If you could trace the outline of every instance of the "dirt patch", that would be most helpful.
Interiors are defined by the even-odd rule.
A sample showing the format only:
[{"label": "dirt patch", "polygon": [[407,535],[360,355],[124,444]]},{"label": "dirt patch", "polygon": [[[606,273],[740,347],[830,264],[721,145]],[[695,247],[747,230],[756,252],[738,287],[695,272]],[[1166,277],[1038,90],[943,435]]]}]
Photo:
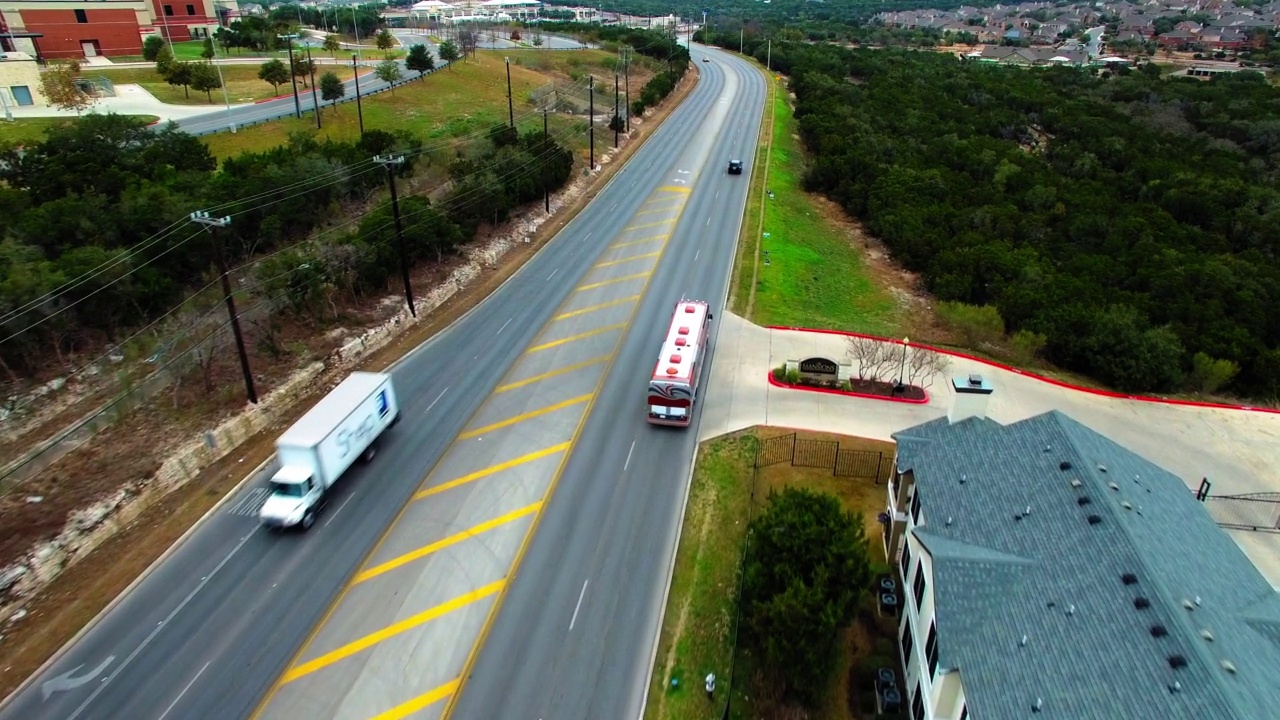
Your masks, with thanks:
[{"label": "dirt patch", "polygon": [[[277,429],[295,421],[310,405],[314,394],[300,398],[268,431],[261,432],[181,486],[157,498],[133,520],[65,568],[43,589],[22,603],[27,615],[4,628],[5,665],[0,673],[0,696],[7,696],[110,603],[255,467],[271,456]],[[690,92],[699,77],[695,67],[665,102],[641,120],[633,119],[631,136],[608,165],[590,181],[590,187],[526,242],[513,248],[418,323],[359,363],[361,369],[381,370],[452,323],[503,283],[583,209]],[[109,493],[131,486],[129,478],[141,478],[154,460],[154,448],[169,446],[164,440],[188,436],[240,406],[243,389],[235,363],[218,370],[229,375],[218,378],[229,388],[221,405],[201,414],[190,413],[182,426],[160,436],[150,434],[170,420],[147,408],[130,416],[136,424],[119,423],[63,459],[62,484],[45,486],[61,490],[67,498],[85,499],[84,482]],[[30,515],[45,524],[24,522],[22,532],[9,532],[4,547],[25,550],[57,528],[48,527],[57,513],[41,507]],[[341,343],[339,335],[308,336],[304,325],[282,328],[282,339],[299,347],[299,353],[313,358],[326,347]],[[277,383],[296,366],[297,357],[271,365],[269,357],[255,357],[255,368]],[[415,272],[415,287],[431,287],[417,284],[446,276],[451,266],[432,266]],[[117,461],[132,463],[114,475],[117,485],[98,477],[105,461],[108,467]],[[364,317],[392,314],[380,304]],[[25,497],[33,494],[24,486],[18,509],[25,512]],[[61,522],[75,503],[65,502]],[[322,390],[324,384],[316,381],[311,387]]]}]

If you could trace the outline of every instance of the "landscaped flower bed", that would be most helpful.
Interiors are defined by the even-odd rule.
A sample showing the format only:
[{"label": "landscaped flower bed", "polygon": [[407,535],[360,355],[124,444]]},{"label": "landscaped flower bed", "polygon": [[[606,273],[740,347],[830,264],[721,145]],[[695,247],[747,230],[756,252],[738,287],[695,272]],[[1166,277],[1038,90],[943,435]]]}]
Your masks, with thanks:
[{"label": "landscaped flower bed", "polygon": [[847,380],[818,382],[808,380],[797,370],[779,366],[770,373],[770,384],[781,387],[874,399],[923,404],[928,402],[928,393],[923,387],[904,384],[900,390],[895,382],[852,378]]}]

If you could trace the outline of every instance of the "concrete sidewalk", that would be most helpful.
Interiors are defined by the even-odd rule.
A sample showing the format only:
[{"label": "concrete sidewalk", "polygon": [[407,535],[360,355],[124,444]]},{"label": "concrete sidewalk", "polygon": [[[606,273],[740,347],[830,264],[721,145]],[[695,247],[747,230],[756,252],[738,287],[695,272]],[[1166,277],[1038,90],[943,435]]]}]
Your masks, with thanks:
[{"label": "concrete sidewalk", "polygon": [[[116,96],[100,98],[83,113],[51,107],[19,107],[11,109],[14,119],[44,117],[74,117],[87,114],[149,115],[158,117],[162,121],[182,119],[224,111],[227,106],[218,102],[218,93],[215,93],[215,104],[177,105],[162,103],[142,87],[134,84],[115,85]],[[232,110],[253,104],[231,104]]]},{"label": "concrete sidewalk", "polygon": [[[720,318],[710,380],[701,411],[700,440],[759,424],[817,430],[889,440],[892,433],[946,415],[952,401],[950,377],[979,373],[995,385],[987,416],[1006,425],[1056,408],[1178,476],[1194,489],[1206,476],[1212,483],[1212,496],[1280,491],[1280,414],[1172,405],[1106,397],[1066,388],[980,362],[951,357],[947,376],[933,379],[928,405],[916,405],[779,388],[768,384],[768,372],[785,361],[821,356],[845,363],[845,339],[840,336],[801,331],[764,329],[726,311]],[[1233,531],[1232,535],[1272,583],[1280,586],[1280,535]]]}]

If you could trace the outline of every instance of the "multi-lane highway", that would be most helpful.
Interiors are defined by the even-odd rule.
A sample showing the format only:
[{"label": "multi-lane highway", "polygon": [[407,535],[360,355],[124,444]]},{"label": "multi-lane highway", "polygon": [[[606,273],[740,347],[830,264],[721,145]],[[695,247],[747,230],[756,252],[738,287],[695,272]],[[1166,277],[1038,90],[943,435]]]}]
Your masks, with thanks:
[{"label": "multi-lane highway", "polygon": [[464,318],[393,369],[405,421],[389,433],[372,465],[354,467],[309,535],[285,536],[259,529],[253,514],[263,495],[261,477],[249,484],[61,658],[0,709],[0,720],[103,718],[178,719],[265,717],[310,718],[451,717],[623,718],[634,714],[642,696],[696,433],[650,427],[643,421],[643,394],[674,303],[683,296],[709,299],[718,315],[749,178],[723,174],[729,156],[751,157],[765,88],[758,71],[719,52],[712,63],[697,63],[703,77],[685,102],[588,207],[514,277]]}]

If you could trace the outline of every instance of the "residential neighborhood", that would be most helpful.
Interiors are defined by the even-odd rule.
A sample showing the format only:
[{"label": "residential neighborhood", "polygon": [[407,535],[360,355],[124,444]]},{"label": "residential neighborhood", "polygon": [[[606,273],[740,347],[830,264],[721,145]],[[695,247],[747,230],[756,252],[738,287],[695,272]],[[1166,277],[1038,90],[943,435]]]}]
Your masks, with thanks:
[{"label": "residential neighborhood", "polygon": [[880,13],[873,18],[887,27],[915,30],[933,30],[965,39],[984,48],[969,55],[975,58],[1007,64],[1051,65],[1060,64],[1082,65],[1091,62],[1155,55],[1157,49],[1170,59],[1175,52],[1194,54],[1188,59],[1217,58],[1263,48],[1280,30],[1280,1],[1257,6],[1239,6],[1229,1],[1155,0],[1141,4],[1121,2],[1058,4],[1043,1],[985,7],[962,6],[951,10],[927,9]]}]

